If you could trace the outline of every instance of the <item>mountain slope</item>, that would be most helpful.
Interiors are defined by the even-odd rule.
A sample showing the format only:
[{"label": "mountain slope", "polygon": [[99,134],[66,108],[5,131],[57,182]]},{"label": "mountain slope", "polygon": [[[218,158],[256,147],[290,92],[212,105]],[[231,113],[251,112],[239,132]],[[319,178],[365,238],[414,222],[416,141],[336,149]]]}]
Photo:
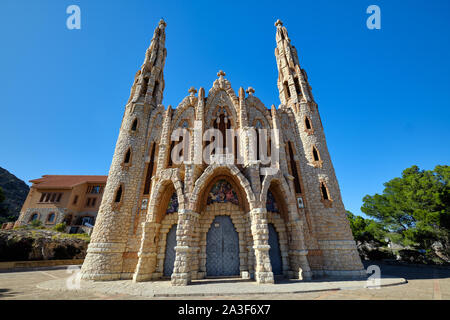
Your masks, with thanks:
[{"label": "mountain slope", "polygon": [[6,170],[0,167],[0,188],[2,188],[5,199],[0,205],[0,218],[5,218],[11,216],[16,218],[19,216],[21,208],[28,194],[30,188],[26,183],[15,176]]}]

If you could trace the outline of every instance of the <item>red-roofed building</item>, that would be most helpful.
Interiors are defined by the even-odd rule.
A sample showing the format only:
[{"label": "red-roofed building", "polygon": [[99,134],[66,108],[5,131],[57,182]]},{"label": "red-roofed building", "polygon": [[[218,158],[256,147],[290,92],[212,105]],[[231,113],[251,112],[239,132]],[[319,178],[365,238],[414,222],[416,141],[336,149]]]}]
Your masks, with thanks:
[{"label": "red-roofed building", "polygon": [[43,226],[50,227],[59,223],[65,222],[67,226],[67,231],[72,233],[79,232],[89,232],[95,221],[102,197],[104,188],[107,180],[107,176],[67,175],[45,175],[40,178],[29,181],[33,184],[21,210],[19,218],[16,222],[15,226],[28,224],[35,220],[40,220]]}]

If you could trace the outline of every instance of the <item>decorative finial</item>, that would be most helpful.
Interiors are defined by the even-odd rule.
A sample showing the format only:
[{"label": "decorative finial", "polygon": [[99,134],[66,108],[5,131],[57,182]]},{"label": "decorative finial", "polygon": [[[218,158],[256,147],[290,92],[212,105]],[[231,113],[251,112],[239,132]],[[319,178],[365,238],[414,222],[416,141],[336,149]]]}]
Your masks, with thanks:
[{"label": "decorative finial", "polygon": [[253,87],[249,87],[246,91],[247,94],[252,95],[253,95],[253,94],[255,91]]},{"label": "decorative finial", "polygon": [[197,90],[193,87],[192,87],[187,91],[189,92],[191,96],[195,96],[195,95],[197,92]]},{"label": "decorative finial", "polygon": [[282,22],[279,18],[275,23],[275,25],[276,27],[281,26],[284,24]]},{"label": "decorative finial", "polygon": [[218,77],[224,77],[226,75],[224,71],[220,70],[217,74]]},{"label": "decorative finial", "polygon": [[159,26],[161,26],[161,25],[165,28],[167,24],[166,23],[162,17],[159,22]]}]

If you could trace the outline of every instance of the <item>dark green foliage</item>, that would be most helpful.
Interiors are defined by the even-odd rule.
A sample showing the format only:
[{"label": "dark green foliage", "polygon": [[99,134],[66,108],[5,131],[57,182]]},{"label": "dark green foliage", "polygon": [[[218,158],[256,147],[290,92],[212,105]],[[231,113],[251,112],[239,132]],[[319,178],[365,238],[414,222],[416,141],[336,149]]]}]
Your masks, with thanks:
[{"label": "dark green foliage", "polygon": [[66,226],[66,225],[63,221],[63,223],[56,224],[53,228],[53,230],[60,232],[65,232]]},{"label": "dark green foliage", "polygon": [[36,219],[37,220],[32,220],[34,221],[30,222],[31,227],[36,228],[40,227],[42,226],[42,222],[41,221]]},{"label": "dark green foliage", "polygon": [[404,170],[401,177],[392,179],[384,184],[385,188],[382,194],[366,195],[363,199],[364,203],[361,209],[365,214],[373,218],[388,232],[399,236],[390,238],[394,241],[397,241],[404,245],[429,250],[434,242],[439,241],[448,253],[449,249],[450,211],[450,166],[436,166],[434,170],[420,170],[417,166],[413,166]]},{"label": "dark green foliage", "polygon": [[29,238],[23,238],[19,239],[15,238],[9,239],[0,238],[0,261],[24,261],[28,260],[29,254],[32,249],[34,240]]},{"label": "dark green foliage", "polygon": [[353,235],[356,241],[365,242],[375,242],[379,245],[386,245],[384,238],[386,233],[381,224],[374,221],[370,219],[366,219],[360,216],[356,216],[349,211],[346,212],[348,218]]},{"label": "dark green foliage", "polygon": [[71,245],[66,245],[62,246],[59,246],[54,249],[54,255],[52,259],[58,260],[67,259],[71,259],[75,256],[81,252],[81,250]]}]

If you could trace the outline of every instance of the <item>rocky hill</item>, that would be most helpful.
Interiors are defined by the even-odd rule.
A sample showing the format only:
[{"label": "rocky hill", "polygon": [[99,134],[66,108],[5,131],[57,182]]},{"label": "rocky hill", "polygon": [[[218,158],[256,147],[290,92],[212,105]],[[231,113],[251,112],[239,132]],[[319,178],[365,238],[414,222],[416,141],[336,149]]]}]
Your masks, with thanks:
[{"label": "rocky hill", "polygon": [[32,230],[24,229],[19,229],[15,230],[0,230],[0,262],[9,261],[49,260],[58,259],[84,259],[90,238],[86,235],[60,233],[52,230],[36,229]]},{"label": "rocky hill", "polygon": [[30,188],[26,183],[15,176],[6,170],[0,167],[0,187],[3,191],[5,199],[0,205],[0,222],[11,216],[15,218],[11,220],[14,221],[19,216],[21,208],[28,194]]}]

